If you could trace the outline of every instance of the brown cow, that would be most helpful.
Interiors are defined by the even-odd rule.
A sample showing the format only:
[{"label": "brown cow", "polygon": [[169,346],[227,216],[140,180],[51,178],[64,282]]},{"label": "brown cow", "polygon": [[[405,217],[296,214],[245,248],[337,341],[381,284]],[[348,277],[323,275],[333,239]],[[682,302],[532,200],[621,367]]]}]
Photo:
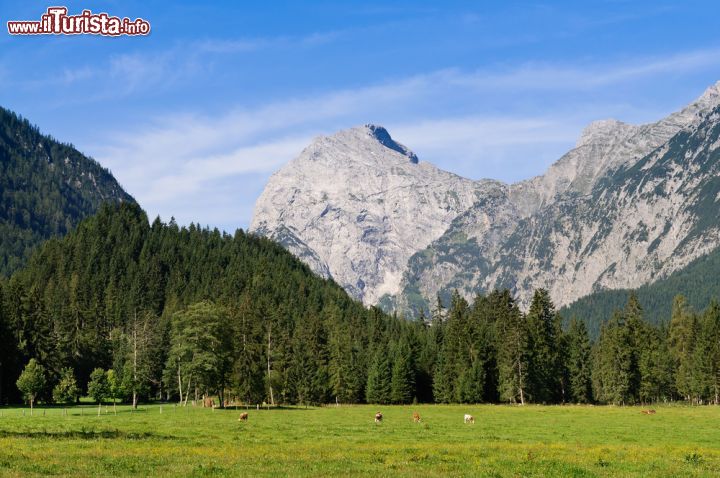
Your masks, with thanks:
[{"label": "brown cow", "polygon": [[656,410],[652,409],[645,409],[647,410],[642,410],[641,413],[648,415],[652,415],[656,414]]},{"label": "brown cow", "polygon": [[240,421],[247,421],[248,419],[248,413],[246,412],[244,412],[240,414],[239,422]]},{"label": "brown cow", "polygon": [[474,424],[475,422],[475,420],[473,416],[469,414],[465,414],[464,417],[464,423],[470,423]]},{"label": "brown cow", "polygon": [[377,412],[375,415],[375,423],[381,423],[383,418],[383,414],[381,412]]},{"label": "brown cow", "polygon": [[417,423],[421,422],[421,418],[419,414],[417,412],[413,412],[413,420],[416,424]]}]

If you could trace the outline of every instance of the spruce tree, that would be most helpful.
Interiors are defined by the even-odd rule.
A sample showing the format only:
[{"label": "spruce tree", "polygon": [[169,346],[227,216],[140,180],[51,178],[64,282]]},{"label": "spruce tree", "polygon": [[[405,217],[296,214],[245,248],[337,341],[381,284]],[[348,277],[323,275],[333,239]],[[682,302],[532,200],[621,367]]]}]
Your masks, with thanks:
[{"label": "spruce tree", "polygon": [[559,344],[561,331],[558,317],[547,290],[543,289],[537,289],[534,294],[527,317],[528,335],[530,355],[528,374],[528,395],[532,401],[540,403],[554,402],[561,400],[561,374],[559,358]]},{"label": "spruce tree", "polygon": [[[641,385],[644,379],[641,367],[641,357],[646,347],[650,347],[653,342],[647,339],[652,334],[648,323],[644,320],[642,308],[635,292],[631,292],[624,310],[624,321],[628,336],[629,342],[628,346],[630,359],[630,388],[628,392],[632,401],[639,401]],[[649,381],[652,377],[646,377]],[[647,372],[652,373],[649,369]]]},{"label": "spruce tree", "polygon": [[696,315],[687,305],[686,300],[681,294],[674,298],[668,336],[669,349],[675,363],[675,385],[678,393],[687,400],[691,400],[692,392],[693,354],[698,327]]},{"label": "spruce tree", "polygon": [[702,315],[700,319],[693,349],[690,360],[691,365],[690,372],[689,389],[691,393],[692,401],[696,403],[707,402],[717,403],[720,390],[719,383],[720,375],[718,360],[720,345],[720,309],[717,302],[713,302]]},{"label": "spruce tree", "polygon": [[632,401],[631,388],[633,370],[631,345],[632,341],[622,313],[617,310],[612,319],[602,327],[600,337],[594,349],[592,370],[593,380],[594,396],[601,401],[617,404],[624,404]]},{"label": "spruce tree", "polygon": [[710,395],[708,398],[712,400],[715,405],[720,404],[720,305],[717,301],[713,299],[705,311],[704,318],[706,326],[707,335],[711,338],[711,345],[709,348],[709,353],[706,358],[711,364],[711,374],[709,382],[710,386]]},{"label": "spruce tree", "polygon": [[673,395],[673,361],[667,345],[666,330],[647,326],[642,341],[636,341],[636,345],[639,349],[639,368],[641,378],[639,392],[639,401],[645,403],[671,399]]},{"label": "spruce tree", "polygon": [[475,358],[468,367],[464,369],[459,378],[458,388],[459,402],[464,403],[479,403],[483,401],[484,392],[485,374],[484,364],[480,358]]},{"label": "spruce tree", "polygon": [[450,371],[451,364],[446,361],[444,350],[441,350],[438,355],[436,365],[435,363],[433,378],[433,398],[436,403],[450,403],[454,401],[453,395],[454,389],[452,381],[452,374]]},{"label": "spruce tree", "polygon": [[376,352],[368,374],[368,379],[366,389],[366,402],[376,404],[387,404],[391,402],[392,383],[392,374],[390,364],[388,357],[387,351],[379,349]]},{"label": "spruce tree", "polygon": [[396,349],[392,370],[391,381],[391,402],[398,404],[407,404],[412,402],[415,397],[415,371],[414,362],[411,349],[405,340],[402,340]]},{"label": "spruce tree", "polygon": [[572,402],[577,403],[590,403],[592,400],[592,374],[591,351],[592,349],[587,329],[584,323],[576,318],[572,318],[570,322],[566,338],[567,348],[567,360],[566,364],[569,377],[569,397]]},{"label": "spruce tree", "polygon": [[527,322],[524,316],[520,311],[508,291],[504,291],[497,311],[498,317],[496,323],[497,328],[498,372],[498,389],[501,400],[510,402],[523,404],[527,401],[528,377],[530,361],[530,354]]}]

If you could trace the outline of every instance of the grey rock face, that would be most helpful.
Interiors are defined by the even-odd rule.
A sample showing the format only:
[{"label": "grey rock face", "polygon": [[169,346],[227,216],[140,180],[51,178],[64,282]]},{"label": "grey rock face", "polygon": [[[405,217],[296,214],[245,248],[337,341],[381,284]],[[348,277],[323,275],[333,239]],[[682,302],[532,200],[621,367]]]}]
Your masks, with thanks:
[{"label": "grey rock face", "polygon": [[467,296],[497,287],[510,287],[525,304],[536,287],[548,288],[557,305],[563,305],[600,288],[634,287],[668,274],[719,245],[717,209],[720,191],[715,191],[717,173],[718,113],[712,110],[720,103],[720,82],[687,107],[655,123],[637,126],[611,120],[594,122],[586,128],[574,148],[563,156],[543,175],[511,185],[489,180],[472,182],[419,161],[411,151],[395,142],[384,128],[368,125],[316,139],[299,157],[274,174],[257,203],[251,231],[277,239],[320,274],[331,277],[364,303],[391,306],[407,312],[427,307],[427,300],[456,288]]},{"label": "grey rock face", "polygon": [[331,277],[352,295],[372,305],[384,295],[395,295],[400,291],[399,286],[409,257],[441,236],[455,217],[470,207],[494,182],[475,182],[441,170],[428,163],[419,162],[414,153],[394,141],[383,127],[366,125],[314,140],[299,156],[273,175],[257,202],[250,230],[279,241],[321,275]]}]

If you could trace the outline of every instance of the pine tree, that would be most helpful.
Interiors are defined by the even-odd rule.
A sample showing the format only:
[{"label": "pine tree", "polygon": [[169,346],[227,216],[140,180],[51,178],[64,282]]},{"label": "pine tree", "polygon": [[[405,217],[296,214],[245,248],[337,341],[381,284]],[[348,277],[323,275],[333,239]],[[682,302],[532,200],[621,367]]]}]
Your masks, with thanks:
[{"label": "pine tree", "polygon": [[443,338],[440,352],[442,356],[442,368],[439,372],[443,381],[444,391],[440,392],[443,396],[442,401],[450,403],[458,401],[458,387],[460,374],[464,368],[469,367],[468,354],[469,350],[468,343],[469,334],[468,325],[468,302],[459,295],[458,290],[454,290],[451,296],[451,305],[444,320],[443,329]]},{"label": "pine tree", "polygon": [[692,310],[688,307],[685,298],[679,295],[674,298],[668,336],[669,349],[675,363],[676,372],[675,375],[675,385],[678,393],[686,399],[690,401],[692,393],[692,385],[691,387],[693,365],[692,360],[698,326],[696,317]]},{"label": "pine tree", "polygon": [[576,403],[590,403],[592,400],[592,374],[591,351],[592,349],[587,329],[584,323],[576,318],[573,318],[570,323],[566,338],[567,348],[567,367],[569,378],[569,391],[570,399]]},{"label": "pine tree", "polygon": [[14,386],[16,359],[18,355],[16,343],[12,334],[9,314],[5,313],[5,292],[6,286],[2,277],[0,277],[0,404],[7,403],[11,397],[11,393],[10,389]]},{"label": "pine tree", "polygon": [[315,359],[312,355],[310,346],[311,338],[308,329],[303,327],[293,338],[293,355],[294,359],[291,371],[291,378],[295,398],[298,403],[307,405],[314,403],[314,383],[316,370]]},{"label": "pine tree", "polygon": [[[626,306],[623,312],[624,316],[624,322],[627,329],[629,344],[628,343],[630,362],[630,388],[628,392],[630,397],[631,401],[635,402],[641,400],[640,395],[641,384],[644,378],[640,364],[642,354],[644,353],[644,349],[652,343],[647,339],[651,334],[650,325],[644,320],[643,311],[635,292],[631,292]],[[647,381],[652,381],[651,377],[647,377]],[[653,373],[649,369],[648,373]]]},{"label": "pine tree", "polygon": [[594,396],[601,401],[617,404],[624,404],[632,401],[631,391],[632,373],[631,338],[622,313],[616,311],[612,319],[602,327],[600,337],[594,349],[592,370],[593,380]]},{"label": "pine tree", "polygon": [[533,401],[540,403],[556,402],[562,398],[560,378],[561,379],[559,355],[559,345],[561,330],[556,312],[547,290],[543,289],[537,289],[534,294],[527,317],[528,335],[530,354],[528,373],[528,396]]},{"label": "pine tree", "polygon": [[710,397],[715,405],[720,405],[720,305],[716,300],[712,300],[705,312],[704,317],[707,335],[711,338],[711,346],[709,349],[709,354],[704,358],[711,363],[710,393]]},{"label": "pine tree", "polygon": [[401,404],[407,404],[412,402],[415,397],[415,372],[414,361],[412,355],[412,351],[407,341],[402,340],[396,349],[395,354],[391,377],[391,393],[390,398],[392,403]]},{"label": "pine tree", "polygon": [[445,354],[442,349],[438,355],[434,369],[433,380],[433,395],[435,403],[452,403],[454,400],[454,389],[452,379],[452,375],[450,371],[451,365],[446,361]]},{"label": "pine tree", "polygon": [[481,358],[475,358],[468,367],[464,369],[460,376],[458,386],[459,401],[462,403],[478,403],[483,402],[485,377],[485,372]]},{"label": "pine tree", "polygon": [[[262,356],[262,334],[260,330],[261,318],[260,311],[253,307],[249,293],[244,293],[240,300],[239,310],[234,314],[233,321],[235,332],[234,342],[235,358],[233,366],[233,386],[238,397],[243,403],[259,403],[263,400],[264,392],[263,377],[264,370]],[[300,381],[298,370],[303,368],[305,355],[307,351],[304,343],[299,343],[299,339],[294,337],[292,348],[295,359],[292,372],[295,384]],[[300,323],[300,331],[305,330]],[[307,394],[302,396],[307,399]],[[306,367],[311,368],[310,363]]]},{"label": "pine tree", "polygon": [[329,369],[332,392],[338,403],[356,403],[362,400],[361,394],[366,380],[363,376],[359,364],[359,349],[353,342],[349,328],[344,324],[340,323],[330,338],[330,358]]},{"label": "pine tree", "polygon": [[392,383],[392,374],[387,351],[379,348],[376,352],[368,374],[368,379],[366,389],[366,400],[368,403],[381,404],[387,404],[391,402]]},{"label": "pine tree", "polygon": [[690,359],[690,373],[689,388],[693,402],[700,403],[708,401],[717,403],[720,390],[718,382],[720,375],[718,360],[720,344],[720,307],[714,301],[701,316],[698,326],[693,349]]},{"label": "pine tree", "polygon": [[498,331],[496,335],[498,339],[498,389],[501,400],[516,403],[525,404],[528,384],[528,371],[530,363],[530,355],[527,322],[507,290],[503,294],[503,300],[497,311],[498,316],[497,323]]},{"label": "pine tree", "polygon": [[673,392],[673,361],[668,349],[665,331],[647,326],[642,342],[636,342],[636,346],[640,348],[639,367],[641,378],[639,390],[639,398],[642,403],[655,402],[672,398]]}]

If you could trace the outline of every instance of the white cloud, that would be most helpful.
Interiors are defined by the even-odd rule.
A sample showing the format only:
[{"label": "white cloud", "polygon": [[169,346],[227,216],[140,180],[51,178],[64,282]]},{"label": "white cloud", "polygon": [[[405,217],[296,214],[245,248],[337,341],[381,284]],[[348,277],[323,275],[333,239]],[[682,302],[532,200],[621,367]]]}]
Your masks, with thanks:
[{"label": "white cloud", "polygon": [[529,63],[501,72],[478,71],[473,73],[467,73],[456,70],[447,70],[444,74],[445,80],[452,85],[468,87],[483,90],[586,90],[667,73],[678,74],[714,68],[720,63],[720,48],[685,52],[660,58],[655,57],[637,58],[610,65],[589,64],[585,65],[569,65],[542,63]]},{"label": "white cloud", "polygon": [[251,146],[241,147],[227,154],[204,157],[191,157],[186,162],[176,165],[173,172],[161,176],[150,184],[147,192],[143,194],[144,199],[152,203],[176,199],[180,195],[184,196],[197,193],[204,194],[206,184],[212,190],[212,182],[218,180],[250,173],[266,173],[274,170],[298,153],[308,142],[310,137],[280,139],[268,143]]},{"label": "white cloud", "polygon": [[523,179],[538,174],[570,148],[583,124],[579,116],[565,115],[557,118],[547,117],[525,118],[468,116],[411,122],[391,126],[391,132],[397,140],[411,146],[422,160],[428,160],[441,167],[460,175],[477,179],[484,177],[509,181]]},{"label": "white cloud", "polygon": [[[705,50],[676,55],[663,59],[643,59],[605,66],[522,65],[504,72],[445,70],[412,76],[371,86],[273,102],[253,108],[236,107],[219,116],[182,113],[150,118],[133,130],[108,136],[104,144],[86,148],[113,171],[121,182],[152,215],[175,216],[181,222],[221,216],[220,210],[228,211],[228,182],[237,181],[237,188],[243,188],[241,181],[249,175],[262,182],[276,169],[297,155],[313,136],[368,122],[384,123],[396,139],[417,151],[421,159],[430,160],[451,171],[470,176],[495,176],[502,173],[530,176],[538,173],[572,144],[587,120],[606,116],[608,110],[594,110],[592,104],[567,104],[547,108],[547,101],[542,105],[547,111],[517,108],[501,114],[496,111],[470,110],[487,98],[505,94],[509,101],[524,95],[534,97],[537,92],[564,94],[573,90],[587,96],[587,89],[597,89],[672,72],[691,71],[716,65],[720,57],[720,50]],[[114,70],[131,72],[130,82],[140,84],[147,78],[161,78],[166,64],[146,65],[142,58],[130,56],[114,61]],[[237,197],[237,211],[245,211],[241,218],[234,213],[219,223],[242,225],[249,223],[248,212],[255,197]],[[194,207],[181,212],[178,208],[191,203],[212,205],[213,201],[226,206],[203,212]],[[455,112],[447,105],[460,106]],[[262,187],[255,183],[253,192]]]}]

